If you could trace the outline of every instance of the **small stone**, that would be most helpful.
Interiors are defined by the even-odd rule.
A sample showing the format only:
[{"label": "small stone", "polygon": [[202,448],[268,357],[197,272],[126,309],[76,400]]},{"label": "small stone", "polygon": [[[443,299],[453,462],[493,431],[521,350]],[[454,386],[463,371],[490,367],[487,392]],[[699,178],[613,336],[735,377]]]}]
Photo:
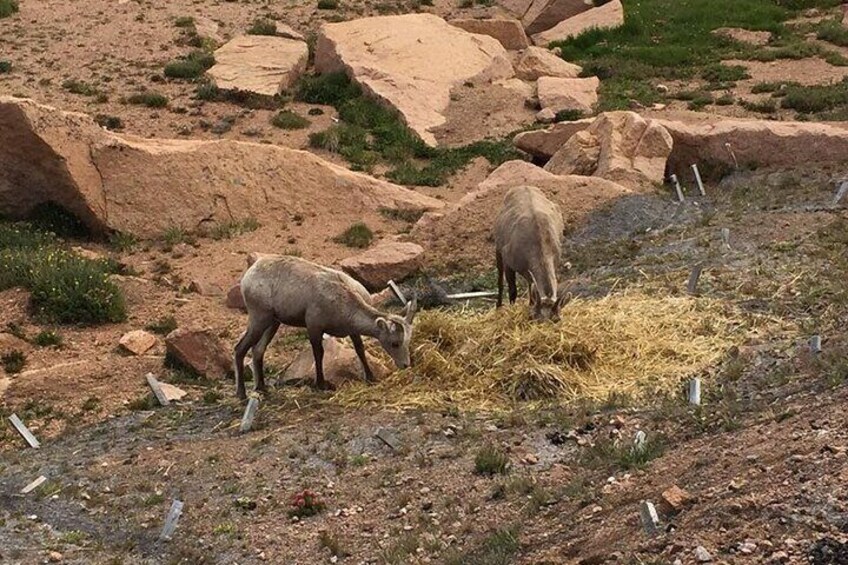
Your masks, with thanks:
[{"label": "small stone", "polygon": [[125,350],[135,355],[143,355],[156,344],[156,337],[152,334],[143,330],[134,330],[123,335],[119,341],[119,345]]},{"label": "small stone", "polygon": [[523,459],[526,464],[530,465],[534,465],[538,463],[538,458],[536,455],[532,454],[527,454]]},{"label": "small stone", "polygon": [[62,562],[64,558],[64,556],[60,553],[56,551],[50,551],[48,554],[48,560],[51,562]]},{"label": "small stone", "polygon": [[744,554],[750,554],[754,553],[757,549],[757,545],[753,542],[747,541],[739,545],[739,551]]},{"label": "small stone", "polygon": [[735,492],[740,490],[742,489],[744,485],[744,481],[743,481],[736,479],[732,480],[729,486],[730,490]]},{"label": "small stone", "polygon": [[556,113],[553,109],[549,108],[545,108],[537,113],[535,117],[536,121],[540,123],[552,123],[556,121]]},{"label": "small stone", "polygon": [[198,280],[193,280],[189,285],[189,291],[204,296],[220,296],[224,291],[216,285]]},{"label": "small stone", "polygon": [[691,501],[691,495],[686,491],[675,485],[662,492],[661,498],[665,506],[673,512],[679,512],[685,505]]},{"label": "small stone", "polygon": [[669,92],[669,87],[663,84],[660,84],[656,86],[657,93],[658,92],[664,94]]},{"label": "small stone", "polygon": [[183,390],[173,385],[159,381],[159,385],[168,401],[177,401],[181,399],[188,394]]},{"label": "small stone", "polygon": [[770,563],[783,563],[789,560],[789,555],[783,551],[779,551],[772,554],[770,558]]},{"label": "small stone", "polygon": [[431,492],[429,488],[425,486],[420,489],[420,494],[425,495]]},{"label": "small stone", "polygon": [[712,561],[712,557],[710,553],[702,546],[697,546],[694,551],[695,558],[698,562],[705,563]]}]

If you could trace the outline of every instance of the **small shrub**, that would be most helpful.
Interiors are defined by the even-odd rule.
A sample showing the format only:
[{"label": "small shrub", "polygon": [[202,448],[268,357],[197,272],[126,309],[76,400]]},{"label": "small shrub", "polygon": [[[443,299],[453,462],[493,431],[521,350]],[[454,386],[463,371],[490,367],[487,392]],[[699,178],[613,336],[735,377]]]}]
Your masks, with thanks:
[{"label": "small shrub", "polygon": [[308,76],[302,78],[298,87],[296,98],[301,101],[313,104],[318,104],[334,106],[339,105],[343,102],[361,95],[361,89],[342,72],[335,72],[312,77]]},{"label": "small shrub", "polygon": [[189,16],[183,16],[175,19],[174,23],[175,27],[182,28],[194,28],[195,24],[194,18]]},{"label": "small shrub", "polygon": [[482,447],[475,456],[475,473],[482,475],[493,476],[497,474],[507,474],[509,466],[509,459],[507,454],[494,444],[487,444]]},{"label": "small shrub", "polygon": [[292,498],[290,508],[288,512],[289,516],[301,518],[312,516],[317,514],[324,510],[325,505],[321,499],[319,494],[308,489],[296,494]]},{"label": "small shrub", "polygon": [[170,333],[178,327],[176,319],[172,316],[165,316],[154,322],[150,323],[145,326],[145,330],[161,335],[166,335]]},{"label": "small shrub", "polygon": [[490,534],[477,546],[463,553],[453,553],[448,555],[445,561],[446,565],[507,565],[514,562],[515,554],[520,550],[519,536],[519,528],[514,526],[509,528],[501,528]]},{"label": "small shrub", "polygon": [[99,93],[98,89],[94,86],[82,81],[75,79],[67,79],[62,83],[62,87],[66,90],[74,94],[86,96],[94,96]]},{"label": "small shrub", "polygon": [[11,72],[12,68],[12,64],[10,61],[6,60],[0,60],[0,74],[3,74]]},{"label": "small shrub", "polygon": [[319,534],[319,546],[328,550],[333,557],[342,558],[352,555],[343,545],[337,537],[326,530],[322,530]]},{"label": "small shrub", "polygon": [[202,402],[206,405],[212,405],[216,404],[223,398],[222,394],[215,390],[210,389],[205,391],[202,398]]},{"label": "small shrub", "polygon": [[356,248],[367,248],[371,243],[374,235],[371,229],[365,224],[361,222],[358,222],[353,224],[341,234],[332,239],[334,242],[343,244],[349,247]]},{"label": "small shrub", "polygon": [[741,106],[747,110],[753,112],[769,114],[774,114],[777,110],[777,103],[772,99],[768,99],[763,101],[746,101],[744,100],[740,102]]},{"label": "small shrub", "polygon": [[318,0],[317,8],[321,10],[334,10],[338,8],[340,4],[338,0]]},{"label": "small shrub", "polygon": [[705,68],[701,73],[702,78],[707,81],[715,83],[722,82],[733,82],[750,78],[746,68],[741,65],[732,65],[716,64]]},{"label": "small shrub", "polygon": [[826,41],[835,45],[846,47],[848,44],[848,29],[839,20],[829,20],[822,23],[819,28],[817,34],[817,38],[820,40]]},{"label": "small shrub", "polygon": [[381,207],[379,211],[381,215],[388,219],[401,221],[409,223],[416,223],[423,215],[425,211],[424,209],[400,209]]},{"label": "small shrub", "polygon": [[151,394],[146,394],[126,403],[127,408],[131,411],[146,411],[155,409],[158,405],[157,399]]},{"label": "small shrub", "polygon": [[576,121],[581,119],[584,117],[584,113],[580,110],[572,109],[567,110],[562,110],[556,113],[555,118],[556,122],[569,121]]},{"label": "small shrub", "polygon": [[253,35],[261,35],[272,36],[276,35],[276,26],[275,22],[265,19],[259,19],[255,20],[247,31],[248,34]]},{"label": "small shrub", "polygon": [[167,106],[169,100],[163,95],[153,91],[149,91],[141,93],[135,94],[127,98],[127,103],[135,105],[142,105],[151,108],[162,108]]},{"label": "small shrub", "polygon": [[13,350],[0,356],[0,361],[2,361],[3,367],[7,374],[16,374],[22,371],[26,363],[26,355],[21,351],[17,350]]},{"label": "small shrub", "polygon": [[33,340],[34,344],[40,347],[60,347],[63,342],[62,337],[57,333],[53,331],[42,331],[37,334]]},{"label": "small shrub", "polygon": [[307,127],[311,124],[309,120],[289,110],[282,110],[271,118],[270,123],[274,126],[283,129],[289,130],[302,129]]},{"label": "small shrub", "polygon": [[725,94],[720,97],[715,99],[714,103],[718,106],[728,106],[734,104],[735,98],[730,94]]},{"label": "small shrub", "polygon": [[242,234],[254,231],[260,227],[259,222],[254,218],[248,218],[241,221],[232,221],[216,225],[210,233],[210,237],[217,240],[228,239],[235,237]]},{"label": "small shrub", "polygon": [[4,18],[10,16],[15,13],[18,12],[19,8],[18,0],[0,0],[0,18]]},{"label": "small shrub", "polygon": [[109,235],[109,242],[112,248],[120,252],[130,252],[138,243],[135,237],[131,234],[119,232],[115,232]]},{"label": "small shrub", "polygon": [[118,131],[122,130],[124,126],[122,121],[120,117],[103,114],[97,114],[94,119],[97,124],[109,130]]},{"label": "small shrub", "polygon": [[181,79],[192,79],[201,76],[204,72],[215,64],[214,55],[208,51],[202,50],[194,50],[185,57],[171,62],[166,65],[163,72],[166,77]]}]

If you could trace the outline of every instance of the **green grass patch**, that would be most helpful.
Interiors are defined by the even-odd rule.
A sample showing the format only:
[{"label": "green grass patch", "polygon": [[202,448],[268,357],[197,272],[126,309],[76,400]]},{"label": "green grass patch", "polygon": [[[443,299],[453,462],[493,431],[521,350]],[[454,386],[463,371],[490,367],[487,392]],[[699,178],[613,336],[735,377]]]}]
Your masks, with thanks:
[{"label": "green grass patch", "polygon": [[42,331],[33,338],[34,344],[40,347],[61,347],[63,343],[62,336],[53,331]]},{"label": "green grass patch", "polygon": [[[714,0],[707,2],[692,0],[625,0],[625,24],[617,29],[593,29],[554,45],[561,47],[564,60],[582,64],[585,75],[598,75],[602,80],[599,110],[628,109],[630,100],[636,100],[646,105],[654,104],[658,98],[654,85],[661,80],[687,80],[701,78],[709,82],[732,82],[747,77],[743,67],[726,65],[721,62],[730,59],[774,60],[780,58],[801,58],[821,53],[821,49],[785,27],[784,22],[798,14],[807,5],[830,7],[832,0],[789,1],[779,0]],[[769,46],[754,47],[711,33],[720,27],[739,27],[755,31],[770,31],[776,38]]]},{"label": "green grass patch", "polygon": [[513,147],[510,138],[496,141],[487,140],[456,148],[431,148],[406,126],[395,112],[364,96],[360,88],[340,72],[315,77],[308,77],[302,81],[296,95],[299,100],[309,103],[331,105],[337,108],[341,122],[323,131],[310,134],[310,146],[341,155],[357,170],[370,170],[378,163],[385,162],[393,166],[386,176],[392,181],[409,185],[438,186],[445,183],[448,176],[460,170],[471,160],[477,157],[484,157],[496,166],[507,160],[522,158],[522,154]]},{"label": "green grass patch", "polygon": [[21,350],[13,350],[1,355],[0,360],[2,363],[3,368],[7,374],[16,374],[21,372],[26,364],[26,356]]},{"label": "green grass patch", "polygon": [[281,110],[271,118],[270,123],[274,126],[282,129],[293,130],[307,128],[311,122],[307,119],[290,110]]},{"label": "green grass patch", "polygon": [[134,105],[142,105],[151,108],[165,108],[168,104],[168,98],[160,93],[153,91],[145,91],[147,92],[138,93],[130,96],[126,99],[127,103]]},{"label": "green grass patch", "polygon": [[172,316],[165,316],[154,322],[149,323],[145,326],[145,330],[164,336],[170,333],[178,327],[176,319]]},{"label": "green grass patch", "polygon": [[19,12],[19,7],[18,0],[0,0],[0,18],[8,17],[15,13]]},{"label": "green grass patch", "polygon": [[509,469],[509,457],[502,449],[493,444],[486,444],[479,450],[475,456],[475,473],[480,475],[493,476],[497,474],[506,474]]},{"label": "green grass patch", "polygon": [[209,234],[211,238],[216,240],[229,239],[243,234],[253,232],[261,226],[255,218],[247,218],[239,221],[232,221],[216,225]]},{"label": "green grass patch", "polygon": [[69,250],[51,233],[37,229],[30,224],[2,222],[0,226],[0,290],[16,287],[22,287],[30,290],[32,307],[36,314],[49,321],[65,324],[93,324],[123,321],[126,317],[126,307],[122,293],[109,277],[116,269],[110,261],[84,258]]},{"label": "green grass patch", "polygon": [[781,107],[792,109],[804,114],[815,114],[818,119],[839,119],[840,114],[848,111],[848,77],[836,84],[811,86],[791,85],[786,88],[786,93],[782,100]]},{"label": "green grass patch", "polygon": [[488,535],[479,545],[464,553],[455,553],[448,555],[445,561],[446,565],[506,565],[513,563],[515,555],[520,551],[519,530],[517,526],[506,528],[501,528]]},{"label": "green grass patch", "polygon": [[776,101],[772,99],[767,99],[762,101],[740,101],[740,105],[747,110],[753,112],[767,114],[773,114],[777,112],[778,106]]},{"label": "green grass patch", "polygon": [[11,61],[5,60],[0,60],[0,74],[3,74],[10,73],[12,69],[12,65]]},{"label": "green grass patch", "polygon": [[181,17],[177,17],[174,22],[174,26],[180,28],[195,28],[195,23],[194,18],[189,16],[183,16]]},{"label": "green grass patch", "polygon": [[317,5],[318,10],[334,10],[339,8],[340,4],[339,0],[318,0]]},{"label": "green grass patch", "polygon": [[73,79],[68,79],[62,82],[62,87],[69,92],[84,96],[95,96],[99,94],[99,90],[94,86],[81,80]]},{"label": "green grass patch", "polygon": [[276,23],[270,20],[260,18],[255,20],[248,29],[247,33],[251,35],[259,35],[272,36],[276,35]]},{"label": "green grass patch", "polygon": [[839,20],[828,20],[821,23],[817,32],[817,37],[819,40],[826,41],[835,45],[842,46],[848,46],[848,29]]},{"label": "green grass patch", "polygon": [[202,50],[195,50],[184,57],[170,62],[164,68],[164,74],[166,77],[180,79],[193,79],[201,76],[207,70],[215,64],[214,55],[208,51]]},{"label": "green grass patch", "polygon": [[367,248],[372,242],[374,235],[372,231],[367,225],[362,222],[358,222],[353,224],[340,234],[332,239],[333,241],[353,248]]}]

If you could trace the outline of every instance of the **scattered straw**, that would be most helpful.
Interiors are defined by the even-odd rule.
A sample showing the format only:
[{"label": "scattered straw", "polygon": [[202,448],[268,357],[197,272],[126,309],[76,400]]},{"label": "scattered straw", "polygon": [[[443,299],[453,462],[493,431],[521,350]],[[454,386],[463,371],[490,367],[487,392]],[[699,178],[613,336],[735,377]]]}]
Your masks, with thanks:
[{"label": "scattered straw", "polygon": [[575,299],[565,306],[560,324],[529,322],[525,304],[481,313],[423,312],[417,317],[413,342],[413,368],[396,372],[372,386],[354,382],[340,390],[333,399],[348,407],[374,404],[397,408],[458,406],[464,409],[497,410],[519,402],[550,401],[568,402],[579,399],[601,402],[615,395],[635,398],[677,392],[684,380],[709,368],[724,357],[730,347],[740,342],[739,326],[721,302],[689,297],[652,297],[636,291],[593,300]]}]

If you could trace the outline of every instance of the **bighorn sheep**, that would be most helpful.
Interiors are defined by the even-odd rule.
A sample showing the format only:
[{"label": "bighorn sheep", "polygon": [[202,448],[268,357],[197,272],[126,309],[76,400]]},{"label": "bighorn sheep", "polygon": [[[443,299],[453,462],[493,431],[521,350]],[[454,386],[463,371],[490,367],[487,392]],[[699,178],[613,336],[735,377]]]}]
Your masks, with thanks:
[{"label": "bighorn sheep", "polygon": [[361,335],[375,337],[400,369],[410,366],[409,344],[412,332],[412,323],[416,308],[415,298],[408,303],[404,317],[383,313],[371,306],[369,293],[362,285],[346,274],[296,257],[261,257],[244,274],[241,281],[241,290],[248,313],[248,326],[235,347],[234,360],[238,399],[246,398],[243,374],[245,357],[248,349],[252,348],[252,365],[256,391],[265,391],[263,359],[266,348],[281,324],[306,328],[315,359],[317,388],[328,388],[323,372],[323,333],[338,337],[350,336],[357,354],[363,366],[366,381],[373,382],[373,375],[367,361]]},{"label": "bighorn sheep", "polygon": [[498,273],[498,308],[502,305],[504,275],[508,284],[510,304],[514,303],[517,297],[516,272],[527,281],[529,287],[531,314],[534,319],[558,321],[565,296],[558,296],[557,271],[560,262],[561,240],[564,225],[561,213],[557,206],[545,197],[539,188],[527,186],[519,186],[508,190],[495,223],[496,262]]}]

